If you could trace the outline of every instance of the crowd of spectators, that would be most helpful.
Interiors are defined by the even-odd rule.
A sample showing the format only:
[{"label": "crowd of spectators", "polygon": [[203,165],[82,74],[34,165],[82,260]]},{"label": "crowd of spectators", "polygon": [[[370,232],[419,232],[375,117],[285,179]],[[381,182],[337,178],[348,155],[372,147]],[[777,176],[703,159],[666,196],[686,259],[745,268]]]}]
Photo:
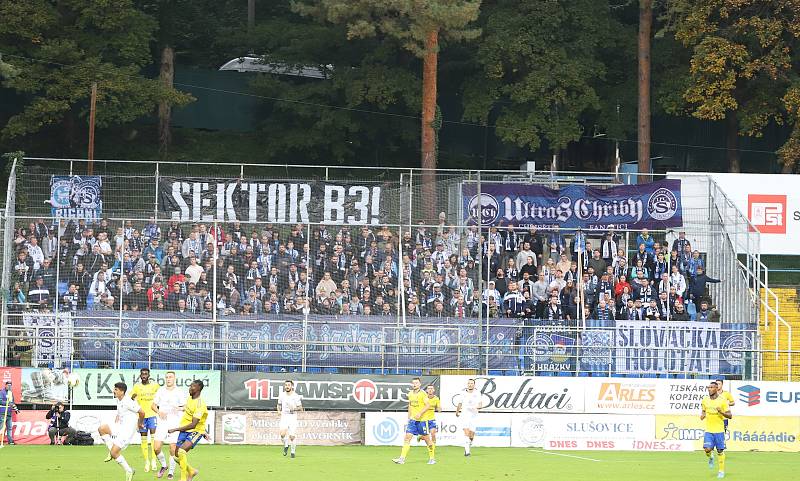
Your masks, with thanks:
[{"label": "crowd of spectators", "polygon": [[83,221],[62,221],[54,227],[41,219],[15,231],[9,303],[12,309],[165,311],[201,315],[239,315],[263,318],[287,314],[394,316],[403,311],[406,317],[506,317],[549,320],[576,320],[582,307],[586,318],[599,320],[628,319],[719,321],[719,315],[707,298],[706,284],[720,282],[706,274],[704,258],[681,232],[671,245],[644,230],[634,236],[636,249],[625,250],[620,233],[525,229],[509,226],[461,230],[447,226],[443,214],[438,227],[402,229],[402,237],[385,226],[337,226],[273,225],[157,223],[153,218],[139,226],[129,220],[119,227],[104,219],[93,225]]}]

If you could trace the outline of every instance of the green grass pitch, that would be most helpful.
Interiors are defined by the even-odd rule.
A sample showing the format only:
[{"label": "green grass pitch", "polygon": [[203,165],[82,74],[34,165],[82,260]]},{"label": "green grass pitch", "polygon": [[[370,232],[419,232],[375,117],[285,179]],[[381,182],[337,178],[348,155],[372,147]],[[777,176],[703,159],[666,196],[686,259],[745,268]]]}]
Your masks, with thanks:
[{"label": "green grass pitch", "polygon": [[[419,480],[442,481],[525,480],[653,481],[666,480],[716,480],[716,470],[710,472],[703,452],[660,453],[640,452],[552,452],[519,448],[474,448],[471,458],[464,458],[462,449],[457,447],[437,447],[437,465],[427,466],[427,451],[421,447],[412,447],[406,465],[394,465],[391,460],[399,454],[399,448],[354,446],[350,447],[318,447],[298,446],[295,460],[282,456],[282,446],[200,446],[190,454],[190,463],[201,472],[196,481],[266,481],[270,480],[309,481],[408,481]],[[0,451],[0,480],[37,481],[91,481],[124,480],[124,472],[115,462],[102,463],[106,451],[103,447],[61,446],[7,446]],[[726,479],[743,481],[776,479],[781,480],[799,479],[797,453],[747,453],[728,453]],[[144,473],[139,445],[133,445],[124,452],[125,457],[137,471],[134,480],[155,480],[154,473]]]}]

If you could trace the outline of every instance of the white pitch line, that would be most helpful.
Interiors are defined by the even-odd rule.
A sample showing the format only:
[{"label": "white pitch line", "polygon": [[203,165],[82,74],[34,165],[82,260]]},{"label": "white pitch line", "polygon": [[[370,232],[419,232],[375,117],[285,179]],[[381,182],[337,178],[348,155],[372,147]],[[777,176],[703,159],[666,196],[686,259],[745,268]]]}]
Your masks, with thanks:
[{"label": "white pitch line", "polygon": [[602,460],[572,455],[559,453],[548,451],[530,449],[531,452],[536,452],[542,454],[553,455],[572,458],[578,459],[595,462],[602,462]]}]

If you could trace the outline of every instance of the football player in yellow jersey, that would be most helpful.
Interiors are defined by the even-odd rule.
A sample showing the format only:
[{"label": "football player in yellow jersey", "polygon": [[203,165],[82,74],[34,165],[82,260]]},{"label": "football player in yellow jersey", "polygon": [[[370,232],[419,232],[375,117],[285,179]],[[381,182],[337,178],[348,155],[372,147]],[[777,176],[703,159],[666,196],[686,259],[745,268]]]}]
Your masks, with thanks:
[{"label": "football player in yellow jersey", "polygon": [[179,432],[177,444],[178,448],[176,457],[181,469],[181,481],[190,481],[199,474],[198,470],[188,464],[188,452],[196,446],[200,439],[207,437],[205,430],[208,413],[207,405],[201,398],[203,383],[198,380],[194,380],[189,387],[189,397],[185,404],[184,411],[179,427],[170,429],[167,433]]},{"label": "football player in yellow jersey", "polygon": [[[428,431],[430,434],[431,443],[430,443],[433,459],[435,459],[436,435],[438,429],[435,418],[435,412],[441,412],[441,405],[439,397],[435,393],[435,386],[431,384],[427,385],[425,390],[429,401],[429,407],[423,414],[421,421],[426,422]],[[420,438],[418,435],[418,442]]]},{"label": "football player in yellow jersey", "polygon": [[[728,402],[729,407],[733,407],[735,403],[734,396],[729,391],[725,391],[723,387],[724,379],[716,379],[715,381],[719,387],[718,394],[724,399]],[[729,425],[728,419],[725,419],[724,422],[725,431],[728,432],[728,423]]]},{"label": "football player in yellow jersey", "polygon": [[147,367],[140,370],[140,382],[134,385],[131,391],[131,399],[135,400],[145,413],[145,418],[143,426],[140,430],[141,438],[141,450],[145,463],[145,472],[149,472],[151,468],[155,471],[157,468],[156,455],[152,444],[148,445],[148,431],[154,443],[157,424],[157,416],[152,407],[152,404],[156,393],[160,387],[157,382],[150,381],[150,371]]},{"label": "football player in yellow jersey", "polygon": [[412,388],[408,395],[409,404],[408,409],[408,423],[406,429],[404,441],[400,457],[392,460],[397,464],[404,464],[407,455],[410,449],[410,443],[413,436],[419,436],[423,438],[428,446],[429,458],[428,464],[435,464],[432,446],[429,434],[427,427],[428,423],[421,420],[423,415],[430,408],[430,400],[427,393],[421,390],[421,382],[420,378],[414,377],[411,383]]},{"label": "football player in yellow jersey", "polygon": [[718,478],[724,478],[725,474],[725,431],[724,420],[732,417],[727,401],[719,394],[719,385],[713,380],[708,387],[709,395],[703,398],[700,419],[705,421],[705,430],[703,447],[708,459],[709,468],[713,469],[714,464],[713,459],[713,449],[716,448],[718,455]]}]

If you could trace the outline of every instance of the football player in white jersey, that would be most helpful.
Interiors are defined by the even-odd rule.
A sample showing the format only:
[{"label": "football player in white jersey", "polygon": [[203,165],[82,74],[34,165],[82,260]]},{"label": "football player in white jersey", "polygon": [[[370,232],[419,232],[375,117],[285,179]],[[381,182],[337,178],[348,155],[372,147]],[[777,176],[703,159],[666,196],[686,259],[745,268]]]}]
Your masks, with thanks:
[{"label": "football player in white jersey", "polygon": [[456,416],[461,418],[461,423],[465,437],[465,444],[464,442],[465,454],[467,457],[471,455],[470,449],[475,435],[477,414],[482,407],[481,394],[475,388],[475,379],[468,379],[465,391],[461,393],[461,397],[456,409]]},{"label": "football player in white jersey", "polygon": [[175,458],[177,451],[177,444],[178,432],[168,433],[169,429],[179,427],[184,403],[188,396],[186,391],[176,386],[176,372],[168,371],[165,375],[165,384],[156,392],[153,402],[152,409],[159,417],[154,439],[154,449],[161,467],[156,476],[161,479],[167,470],[167,461],[162,449],[163,443],[168,443],[170,451],[169,468],[167,479],[173,479],[176,466]]},{"label": "football player in white jersey", "polygon": [[113,459],[123,468],[126,474],[126,481],[131,481],[135,472],[120,453],[126,449],[135,433],[143,427],[145,416],[144,412],[137,402],[126,396],[127,386],[124,382],[119,382],[114,385],[113,393],[116,399],[117,408],[115,422],[110,426],[104,423],[99,427],[98,431],[103,441],[109,449],[109,456],[103,461],[107,462]]},{"label": "football player in white jersey", "polygon": [[296,448],[297,412],[303,410],[301,396],[295,392],[293,381],[289,380],[284,382],[284,389],[279,396],[277,406],[277,410],[281,414],[279,426],[280,436],[284,444],[283,455],[286,456],[291,445],[291,458],[295,458]]}]

